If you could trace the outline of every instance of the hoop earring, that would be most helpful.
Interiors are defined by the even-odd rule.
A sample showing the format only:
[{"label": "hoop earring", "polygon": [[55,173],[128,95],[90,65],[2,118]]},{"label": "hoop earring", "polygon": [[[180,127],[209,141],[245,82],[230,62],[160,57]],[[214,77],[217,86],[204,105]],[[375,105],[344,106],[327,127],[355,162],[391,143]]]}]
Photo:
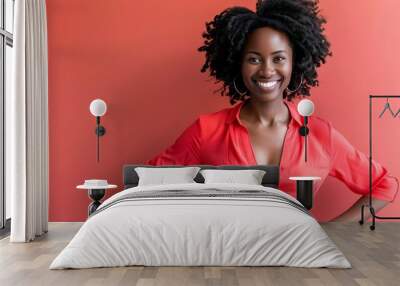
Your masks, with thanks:
[{"label": "hoop earring", "polygon": [[241,96],[245,96],[247,93],[247,91],[243,92],[240,92],[237,87],[234,79],[233,84],[235,89],[237,93]]},{"label": "hoop earring", "polygon": [[303,74],[301,74],[301,79],[300,83],[296,89],[292,91],[293,90],[290,90],[287,86],[286,90],[288,95],[289,95],[298,91],[298,90],[301,86],[303,83]]}]

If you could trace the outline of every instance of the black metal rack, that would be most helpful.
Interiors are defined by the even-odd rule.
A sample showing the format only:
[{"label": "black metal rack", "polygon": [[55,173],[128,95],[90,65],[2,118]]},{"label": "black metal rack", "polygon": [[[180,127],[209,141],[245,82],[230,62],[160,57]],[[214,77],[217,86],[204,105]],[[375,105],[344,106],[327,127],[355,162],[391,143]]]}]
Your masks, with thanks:
[{"label": "black metal rack", "polygon": [[368,207],[372,216],[372,223],[370,226],[370,230],[375,230],[376,218],[380,219],[385,220],[389,219],[390,220],[400,219],[400,217],[388,217],[378,216],[375,214],[375,210],[372,204],[372,105],[373,99],[383,99],[396,98],[400,98],[400,96],[390,95],[370,95],[369,98],[369,205],[362,205],[361,208],[361,218],[359,222],[362,225],[364,222],[364,207]]}]

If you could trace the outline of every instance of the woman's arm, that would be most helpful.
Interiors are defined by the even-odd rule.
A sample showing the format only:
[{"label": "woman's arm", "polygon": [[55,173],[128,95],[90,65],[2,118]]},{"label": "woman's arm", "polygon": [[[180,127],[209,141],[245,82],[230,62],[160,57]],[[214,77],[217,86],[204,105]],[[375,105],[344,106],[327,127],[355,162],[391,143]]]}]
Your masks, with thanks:
[{"label": "woman's arm", "polygon": [[[364,196],[354,203],[354,205],[345,212],[334,219],[333,220],[333,221],[340,222],[350,222],[357,221],[361,219],[361,206],[363,205],[367,206],[364,209],[364,220],[367,220],[372,217],[368,206],[369,204],[369,198],[368,196]],[[389,202],[372,198],[372,204],[376,213],[387,205]]]},{"label": "woman's arm", "polygon": [[197,119],[193,124],[186,128],[182,134],[176,139],[175,143],[170,146],[159,154],[150,160],[146,161],[145,164],[152,165],[193,165],[201,163],[201,143],[202,139],[200,119]]},{"label": "woman's arm", "polygon": [[[345,137],[330,125],[331,135],[330,141],[331,157],[331,169],[329,174],[343,182],[353,192],[363,196],[349,209],[336,219],[340,221],[355,221],[361,219],[361,205],[369,205],[368,193],[370,188],[369,173],[369,157],[355,148]],[[388,203],[393,201],[398,191],[399,185],[397,178],[390,175],[386,168],[385,168],[376,161],[372,161],[372,204],[376,212],[385,207]],[[365,218],[371,217],[368,206],[364,210]]]}]

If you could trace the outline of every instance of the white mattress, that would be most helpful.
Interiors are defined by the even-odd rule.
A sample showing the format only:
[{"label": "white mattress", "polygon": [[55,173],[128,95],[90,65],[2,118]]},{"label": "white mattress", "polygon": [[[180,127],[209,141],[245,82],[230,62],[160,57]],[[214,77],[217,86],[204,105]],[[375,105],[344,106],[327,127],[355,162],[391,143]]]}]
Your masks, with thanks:
[{"label": "white mattress", "polygon": [[342,253],[330,239],[314,218],[295,207],[278,201],[259,198],[234,197],[195,197],[147,198],[128,200],[120,200],[138,192],[174,190],[188,190],[206,192],[208,188],[221,191],[260,190],[287,198],[293,202],[299,204],[295,199],[276,189],[261,186],[229,184],[193,184],[146,186],[131,188],[112,196],[101,205],[98,212],[87,220],[72,240],[50,265],[50,269],[103,267],[135,265],[159,266],[276,266],[350,268],[350,264]]}]

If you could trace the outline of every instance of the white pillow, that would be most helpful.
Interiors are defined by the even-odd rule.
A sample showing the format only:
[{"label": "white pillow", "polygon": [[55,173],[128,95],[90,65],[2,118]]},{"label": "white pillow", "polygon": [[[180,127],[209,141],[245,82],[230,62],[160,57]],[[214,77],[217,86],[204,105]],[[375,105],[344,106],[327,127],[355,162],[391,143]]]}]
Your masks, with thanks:
[{"label": "white pillow", "polygon": [[199,167],[187,167],[165,168],[139,167],[136,167],[135,170],[138,175],[139,179],[138,186],[153,185],[173,184],[196,183],[193,179],[195,178],[197,174],[200,169]]},{"label": "white pillow", "polygon": [[251,170],[253,169],[245,170],[230,170],[208,169],[199,171],[205,179],[205,183],[229,183],[244,184],[257,185],[261,185],[264,176],[266,172],[262,170]]}]

